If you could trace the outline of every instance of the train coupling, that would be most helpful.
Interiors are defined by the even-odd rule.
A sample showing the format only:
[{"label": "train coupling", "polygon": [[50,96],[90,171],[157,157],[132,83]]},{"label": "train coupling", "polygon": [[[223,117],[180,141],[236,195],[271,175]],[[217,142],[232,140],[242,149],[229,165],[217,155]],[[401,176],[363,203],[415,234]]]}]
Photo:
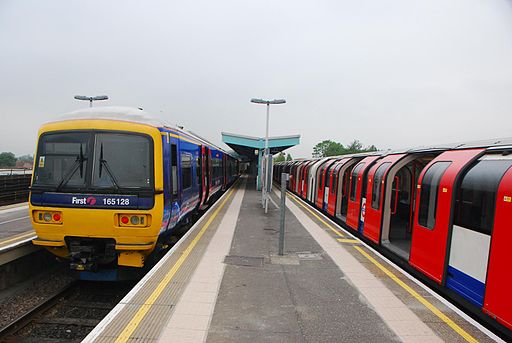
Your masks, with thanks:
[{"label": "train coupling", "polygon": [[70,269],[78,271],[97,271],[100,265],[105,265],[115,261],[117,257],[115,249],[115,240],[111,239],[99,239],[76,237],[67,237],[66,242],[68,247],[70,260]]}]

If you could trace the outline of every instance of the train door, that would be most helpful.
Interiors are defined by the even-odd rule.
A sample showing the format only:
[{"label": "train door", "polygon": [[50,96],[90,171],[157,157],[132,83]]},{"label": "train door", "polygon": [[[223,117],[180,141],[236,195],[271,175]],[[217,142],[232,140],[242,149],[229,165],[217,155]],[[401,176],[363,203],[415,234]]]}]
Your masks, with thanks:
[{"label": "train door", "polygon": [[362,231],[362,225],[364,222],[364,218],[366,207],[366,184],[367,172],[369,168],[380,156],[368,156],[356,165],[353,170],[350,177],[350,189],[349,193],[347,218],[346,222],[352,229]]},{"label": "train door", "polygon": [[316,202],[316,206],[320,209],[325,211],[326,209],[325,205],[327,204],[328,199],[331,180],[331,173],[333,164],[335,164],[337,160],[330,160],[325,164],[321,175],[323,186],[318,189]]},{"label": "train door", "polygon": [[299,174],[301,167],[302,169],[303,162],[296,162],[294,173],[294,187],[293,191],[296,192],[297,192],[299,181]]},{"label": "train door", "polygon": [[202,145],[200,149],[199,167],[200,173],[200,192],[201,196],[200,203],[200,208],[206,203],[207,197],[208,188],[207,184],[206,163],[206,147]]},{"label": "train door", "polygon": [[300,194],[300,196],[304,199],[306,199],[308,187],[308,179],[309,171],[310,167],[313,162],[309,162],[304,166],[302,176],[302,188]]},{"label": "train door", "polygon": [[344,163],[338,172],[338,181],[337,191],[336,195],[335,216],[341,220],[346,223],[346,219],[348,210],[348,205],[350,185],[350,176],[352,172],[353,168],[360,159],[361,158],[351,158],[346,162]]},{"label": "train door", "polygon": [[483,303],[491,240],[491,235],[494,221],[498,187],[504,175],[512,165],[512,156],[504,156],[500,154],[488,154],[481,157],[462,177],[456,192],[455,210],[452,231],[449,240],[449,247],[448,264],[446,278],[446,286],[458,293],[478,307],[482,307]]},{"label": "train door", "polygon": [[512,258],[512,251],[511,247],[512,237],[512,230],[510,230],[510,224],[512,221],[512,169],[508,169],[501,180],[497,192],[494,222],[492,233],[490,252],[483,309],[485,312],[510,329],[512,329],[512,298],[510,295],[510,286],[512,283],[512,275],[509,271]]},{"label": "train door", "polygon": [[308,174],[309,179],[308,184],[308,189],[307,200],[313,203],[314,203],[314,198],[316,194],[317,184],[318,179],[317,174],[319,168],[325,161],[325,159],[321,159],[323,160],[316,161],[311,167]]},{"label": "train door", "polygon": [[223,179],[223,183],[222,190],[224,190],[227,188],[228,182],[228,173],[227,160],[227,156],[228,155],[224,154],[222,156],[222,163]]},{"label": "train door", "polygon": [[[368,201],[366,205],[363,234],[365,236],[374,242],[380,245],[382,216],[383,212],[383,202],[385,191],[386,176],[390,167],[399,160],[405,156],[405,154],[395,154],[386,156],[377,162],[368,172],[368,188],[367,195]],[[399,183],[398,177],[392,182]],[[394,187],[397,192],[398,190],[398,185]],[[398,201],[397,196],[395,201]]]},{"label": "train door", "polygon": [[331,167],[329,173],[330,173],[329,178],[329,182],[327,185],[324,197],[324,201],[323,208],[327,213],[334,216],[336,205],[336,196],[338,192],[338,183],[339,171],[343,164],[347,162],[347,158],[341,160],[334,163]]},{"label": "train door", "polygon": [[419,175],[425,166],[441,152],[428,152],[430,153],[413,154],[409,154],[392,165],[389,169],[386,176],[385,189],[383,193],[382,219],[381,232],[381,242],[382,246],[390,250],[405,260],[409,260],[412,235],[412,230],[416,197],[416,186]]},{"label": "train door", "polygon": [[301,184],[301,176],[303,167],[305,162],[301,161],[302,162],[298,162],[295,174],[295,177],[296,179],[294,192],[297,194],[298,194]]},{"label": "train door", "polygon": [[447,151],[438,156],[428,164],[422,172],[418,181],[416,199],[416,204],[409,262],[414,267],[438,283],[442,283],[445,266],[448,236],[453,196],[453,185],[460,173],[467,164],[475,159],[482,153],[484,149],[468,149]]},{"label": "train door", "polygon": [[205,162],[206,186],[207,191],[206,198],[208,201],[211,195],[212,181],[212,168],[211,149],[207,147],[205,149]]}]

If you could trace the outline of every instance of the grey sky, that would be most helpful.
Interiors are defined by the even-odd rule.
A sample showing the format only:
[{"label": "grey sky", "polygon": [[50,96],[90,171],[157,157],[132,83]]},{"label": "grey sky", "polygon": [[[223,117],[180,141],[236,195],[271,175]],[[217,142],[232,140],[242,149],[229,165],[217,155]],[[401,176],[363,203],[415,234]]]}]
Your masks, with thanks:
[{"label": "grey sky", "polygon": [[380,148],[396,148],[435,143],[512,136],[512,8],[507,0],[267,1],[39,1],[1,0],[0,8],[0,151],[12,151],[18,154],[33,153],[38,127],[58,115],[88,105],[72,99],[75,94],[108,94],[112,99],[104,104],[142,107],[170,122],[180,124],[220,144],[220,131],[259,136],[264,135],[264,107],[248,103],[251,97],[286,98],[288,103],[271,109],[271,135],[302,134],[302,145],[289,150],[295,158],[310,156],[313,146],[324,138],[348,143],[356,137],[366,145],[373,144]]}]

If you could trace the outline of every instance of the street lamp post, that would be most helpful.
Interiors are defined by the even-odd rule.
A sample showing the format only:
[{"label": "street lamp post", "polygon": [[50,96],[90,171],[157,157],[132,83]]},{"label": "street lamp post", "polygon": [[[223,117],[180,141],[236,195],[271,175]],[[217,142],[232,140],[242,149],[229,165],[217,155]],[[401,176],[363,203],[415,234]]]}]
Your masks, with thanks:
[{"label": "street lamp post", "polygon": [[269,212],[268,211],[268,200],[270,189],[269,185],[270,181],[268,179],[271,173],[270,168],[270,158],[271,158],[268,141],[269,131],[269,115],[270,105],[281,104],[286,103],[286,100],[282,99],[266,100],[254,98],[250,100],[253,103],[266,105],[266,124],[265,147],[264,153],[265,159],[265,163],[264,168],[265,172],[265,176],[262,183],[262,202],[265,209],[265,213]]},{"label": "street lamp post", "polygon": [[109,99],[107,95],[103,95],[91,97],[89,96],[76,95],[75,97],[74,95],[74,99],[80,100],[89,101],[90,107],[92,107],[93,100],[94,101],[103,100],[107,100]]}]

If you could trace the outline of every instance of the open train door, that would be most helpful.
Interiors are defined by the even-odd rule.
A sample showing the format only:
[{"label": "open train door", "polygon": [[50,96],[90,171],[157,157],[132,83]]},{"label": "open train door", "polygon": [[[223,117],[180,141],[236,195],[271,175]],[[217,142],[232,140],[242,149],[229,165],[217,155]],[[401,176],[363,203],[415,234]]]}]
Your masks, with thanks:
[{"label": "open train door", "polygon": [[480,156],[485,149],[468,149],[447,151],[433,159],[422,171],[418,180],[415,212],[409,263],[437,283],[442,284],[447,256],[447,245],[452,205],[454,201],[454,195],[453,188],[464,167]]},{"label": "open train door", "polygon": [[[380,244],[381,232],[381,227],[384,204],[384,198],[386,179],[389,170],[392,165],[406,155],[404,154],[395,154],[386,156],[377,162],[368,172],[368,185],[366,207],[364,224],[363,235],[378,244]],[[396,212],[398,196],[395,196],[392,207]],[[399,182],[398,177],[391,182]]]},{"label": "open train door", "polygon": [[365,217],[366,200],[365,193],[366,183],[365,181],[367,172],[371,166],[380,156],[368,156],[359,162],[352,170],[350,178],[350,189],[348,203],[348,209],[346,222],[352,229],[362,231]]}]

